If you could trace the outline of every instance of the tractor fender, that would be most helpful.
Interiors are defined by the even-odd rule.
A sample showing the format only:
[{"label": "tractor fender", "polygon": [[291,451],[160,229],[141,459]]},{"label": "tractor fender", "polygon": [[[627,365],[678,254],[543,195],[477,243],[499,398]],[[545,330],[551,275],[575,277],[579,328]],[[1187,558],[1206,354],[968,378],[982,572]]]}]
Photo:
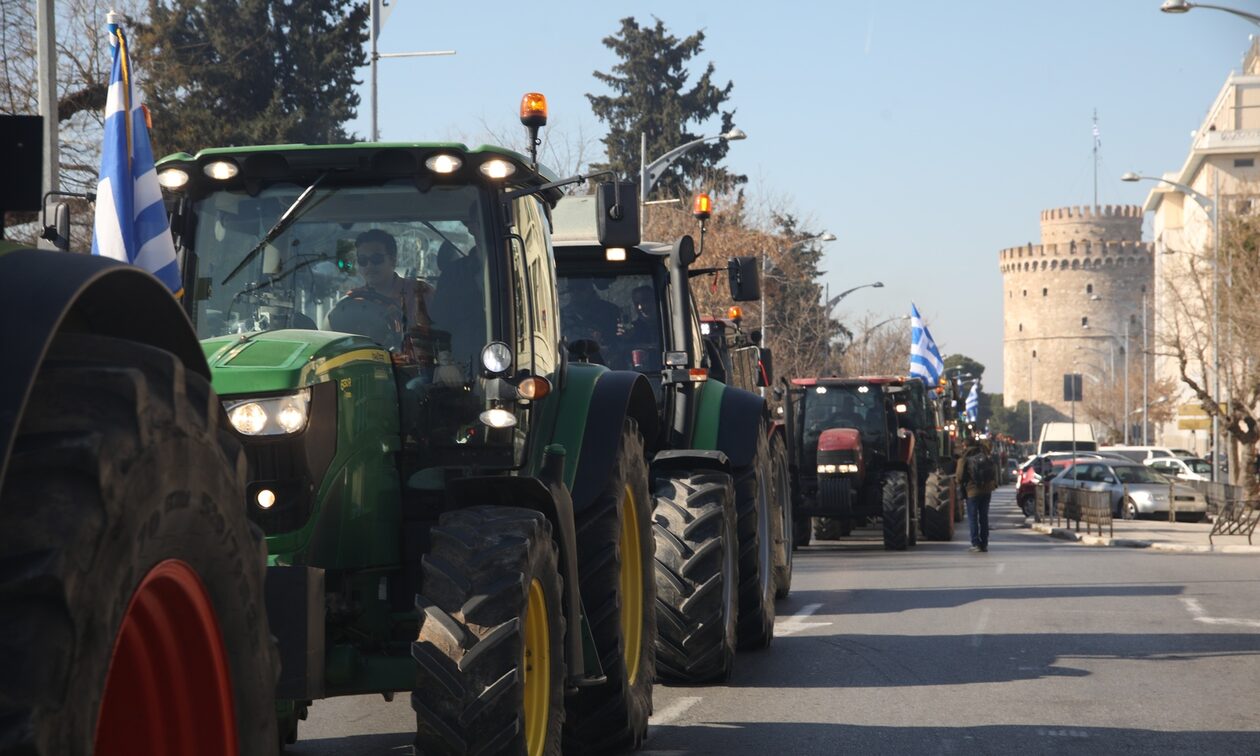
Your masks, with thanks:
[{"label": "tractor fender", "polygon": [[168,289],[150,274],[137,267],[96,256],[32,250],[19,250],[0,255],[0,324],[4,324],[5,368],[0,374],[0,481],[4,474],[13,441],[31,389],[51,342],[60,331],[90,333],[138,342],[170,351],[189,369],[209,378],[209,370],[192,324]]},{"label": "tractor fender", "polygon": [[726,386],[720,399],[716,444],[715,448],[725,453],[734,469],[746,467],[752,464],[767,418],[767,405],[763,398],[751,392]]},{"label": "tractor fender", "polygon": [[625,418],[634,418],[643,437],[646,449],[650,454],[652,441],[657,438],[659,421],[656,401],[650,385],[643,375],[628,371],[606,371],[600,375],[594,387],[587,410],[572,488],[573,509],[575,513],[580,513],[593,503],[608,482],[617,454]]},{"label": "tractor fender", "polygon": [[654,480],[659,476],[667,476],[674,471],[704,469],[722,472],[730,474],[731,466],[727,457],[723,452],[714,450],[705,450],[685,449],[683,450],[667,450],[657,453],[651,462],[651,475]]}]

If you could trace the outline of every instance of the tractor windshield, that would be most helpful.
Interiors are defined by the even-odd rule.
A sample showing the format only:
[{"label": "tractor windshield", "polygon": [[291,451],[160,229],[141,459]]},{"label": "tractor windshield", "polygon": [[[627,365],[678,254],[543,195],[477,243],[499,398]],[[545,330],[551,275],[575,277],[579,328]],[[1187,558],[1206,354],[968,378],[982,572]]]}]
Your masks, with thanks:
[{"label": "tractor windshield", "polygon": [[191,314],[200,337],[294,328],[326,330],[365,335],[388,349],[420,352],[465,374],[475,369],[477,355],[488,340],[490,272],[486,263],[487,231],[482,190],[472,185],[442,185],[420,191],[411,180],[340,186],[322,183],[295,209],[285,230],[249,258],[248,254],[307,187],[299,183],[275,182],[252,194],[242,190],[213,192],[195,203],[196,229],[185,264],[193,278]]},{"label": "tractor windshield", "polygon": [[881,448],[886,432],[886,412],[883,402],[883,392],[878,386],[856,385],[819,385],[805,390],[801,397],[798,421],[801,429],[802,459],[806,465],[805,469],[812,469],[819,438],[823,431],[833,428],[853,428],[860,432],[864,447]]},{"label": "tractor windshield", "polygon": [[560,303],[564,337],[571,346],[578,340],[587,340],[595,343],[594,353],[587,352],[592,362],[602,363],[615,370],[633,370],[656,375],[662,368],[663,337],[658,297],[651,275],[645,272],[640,274],[623,274],[615,276],[563,276],[560,281]]}]

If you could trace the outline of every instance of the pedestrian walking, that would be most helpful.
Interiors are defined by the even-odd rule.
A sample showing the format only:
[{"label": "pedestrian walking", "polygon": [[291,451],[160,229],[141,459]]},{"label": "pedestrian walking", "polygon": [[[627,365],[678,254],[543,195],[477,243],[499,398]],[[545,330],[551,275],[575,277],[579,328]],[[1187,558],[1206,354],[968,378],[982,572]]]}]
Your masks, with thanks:
[{"label": "pedestrian walking", "polygon": [[991,449],[984,440],[974,436],[968,440],[964,453],[957,462],[956,477],[959,485],[965,489],[967,514],[970,528],[971,552],[987,552],[989,536],[989,508],[992,491],[997,488],[997,468],[993,461]]}]

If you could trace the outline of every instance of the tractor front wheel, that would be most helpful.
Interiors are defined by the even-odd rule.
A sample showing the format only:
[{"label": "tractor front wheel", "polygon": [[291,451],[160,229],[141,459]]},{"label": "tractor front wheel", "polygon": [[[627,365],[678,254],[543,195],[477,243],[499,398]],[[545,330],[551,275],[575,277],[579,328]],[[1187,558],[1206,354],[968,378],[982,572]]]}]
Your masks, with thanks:
[{"label": "tractor front wheel", "polygon": [[909,486],[907,472],[894,470],[884,472],[880,480],[880,488],[882,508],[883,543],[886,550],[902,551],[908,549],[909,508]]},{"label": "tractor front wheel", "polygon": [[764,427],[759,425],[756,451],[750,464],[735,474],[735,498],[740,546],[739,575],[740,580],[738,642],[741,649],[768,648],[773,638],[775,615],[772,528],[773,467]]},{"label": "tractor front wheel", "polygon": [[734,663],[736,647],[738,564],[738,542],[731,476],[716,470],[680,471],[656,481],[655,491],[656,507],[655,518],[657,601],[657,669],[661,679],[682,683],[720,682],[729,679]]},{"label": "tractor front wheel", "polygon": [[411,701],[417,722],[416,751],[425,754],[511,753],[526,756],[553,756],[560,753],[565,677],[564,639],[566,630],[562,607],[562,586],[550,524],[541,512],[514,507],[476,506],[445,513],[432,531],[432,550],[423,557],[421,593],[415,597],[420,629],[410,651],[418,669]]},{"label": "tractor front wheel", "polygon": [[774,490],[772,524],[773,528],[775,599],[783,599],[790,595],[793,569],[793,508],[787,452],[782,434],[776,433],[771,440],[771,454],[774,472]]}]

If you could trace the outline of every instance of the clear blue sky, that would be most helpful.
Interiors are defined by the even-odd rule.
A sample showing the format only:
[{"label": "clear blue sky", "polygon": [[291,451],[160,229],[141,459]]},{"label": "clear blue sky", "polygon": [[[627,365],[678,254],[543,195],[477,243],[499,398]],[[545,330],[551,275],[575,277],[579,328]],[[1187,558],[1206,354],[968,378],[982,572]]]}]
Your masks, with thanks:
[{"label": "clear blue sky", "polygon": [[[516,109],[522,92],[539,90],[548,96],[552,126],[567,137],[603,135],[584,95],[603,92],[591,72],[608,71],[617,60],[601,42],[628,15],[647,25],[658,16],[677,37],[704,29],[706,46],[694,70],[712,60],[719,82],[734,81],[731,104],[749,139],[732,145],[726,164],[753,179],[752,189],[789,197],[797,213],[840,238],[828,245],[823,267],[833,292],[879,279],[886,287],[859,291],[845,300],[850,317],[869,309],[881,318],[908,312],[912,299],[926,316],[943,353],[963,352],[986,364],[986,390],[1001,391],[1002,303],[997,254],[1001,248],[1039,241],[1039,210],[1093,201],[1091,114],[1097,108],[1102,141],[1098,202],[1141,204],[1148,187],[1117,181],[1127,169],[1154,175],[1181,166],[1190,140],[1228,73],[1238,68],[1255,26],[1237,17],[1204,8],[1177,16],[1159,12],[1160,0],[1105,0],[929,2],[631,3],[555,2],[467,4],[395,0],[396,8],[380,36],[381,52],[456,49],[456,57],[384,60],[380,67],[380,122],[383,139],[481,139],[487,131],[516,135]],[[368,134],[367,72],[364,68],[363,102],[353,130]],[[1220,4],[1260,13],[1251,0],[1222,0]]]}]

